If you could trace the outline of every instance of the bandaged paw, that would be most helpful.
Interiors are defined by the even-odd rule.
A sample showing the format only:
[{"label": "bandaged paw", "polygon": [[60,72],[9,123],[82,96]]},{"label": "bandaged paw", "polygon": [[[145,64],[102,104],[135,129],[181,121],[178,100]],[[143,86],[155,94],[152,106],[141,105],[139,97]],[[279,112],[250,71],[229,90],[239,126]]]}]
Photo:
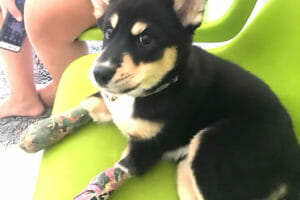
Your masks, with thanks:
[{"label": "bandaged paw", "polygon": [[31,125],[25,130],[23,132],[20,138],[19,146],[27,152],[32,153],[36,152],[40,150],[48,147],[58,142],[64,137],[72,132],[77,128],[91,121],[91,117],[89,115],[87,111],[80,106],[72,109],[60,115],[50,117],[39,121]]},{"label": "bandaged paw", "polygon": [[91,184],[86,187],[80,194],[76,196],[73,200],[104,200],[108,199],[109,195],[105,193],[104,192],[103,194],[101,189],[98,185],[92,184]]},{"label": "bandaged paw", "polygon": [[124,181],[130,177],[129,173],[125,171],[118,167],[112,167],[102,172],[95,177],[91,182],[80,194],[76,196],[73,200],[104,200],[108,199],[110,194],[120,186]]}]

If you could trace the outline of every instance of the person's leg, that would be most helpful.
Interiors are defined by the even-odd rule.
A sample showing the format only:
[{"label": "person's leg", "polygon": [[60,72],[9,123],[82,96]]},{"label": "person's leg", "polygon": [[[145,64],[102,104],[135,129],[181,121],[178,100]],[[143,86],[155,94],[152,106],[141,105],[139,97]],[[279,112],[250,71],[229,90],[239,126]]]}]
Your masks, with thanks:
[{"label": "person's leg", "polygon": [[26,39],[20,52],[19,53],[15,53],[2,49],[0,51],[0,55],[1,65],[5,70],[10,88],[10,95],[6,102],[0,105],[0,117],[15,116],[33,116],[40,115],[44,110],[44,106],[40,99],[36,90],[35,85],[33,70],[33,59],[31,46],[27,39]]},{"label": "person's leg", "polygon": [[54,0],[50,1],[34,0],[26,0],[25,5],[25,24],[29,38],[37,54],[52,76],[53,81],[45,88],[39,92],[41,98],[46,105],[50,106],[53,104],[54,98],[58,83],[63,72],[70,62],[83,55],[87,54],[88,50],[86,44],[83,42],[75,41],[79,34],[96,23],[96,19],[93,15],[93,6],[89,0]]}]

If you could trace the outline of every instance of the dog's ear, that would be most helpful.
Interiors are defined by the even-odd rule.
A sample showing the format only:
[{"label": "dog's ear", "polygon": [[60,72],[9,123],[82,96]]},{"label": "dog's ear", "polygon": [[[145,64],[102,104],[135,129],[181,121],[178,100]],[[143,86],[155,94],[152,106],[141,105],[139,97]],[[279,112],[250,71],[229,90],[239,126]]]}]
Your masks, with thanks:
[{"label": "dog's ear", "polygon": [[174,0],[174,7],[175,11],[180,19],[184,27],[192,26],[196,26],[200,25],[203,19],[204,11],[207,1],[208,0]]},{"label": "dog's ear", "polygon": [[101,18],[109,4],[110,0],[91,0],[92,3],[94,7],[94,14],[97,19],[100,18]]}]

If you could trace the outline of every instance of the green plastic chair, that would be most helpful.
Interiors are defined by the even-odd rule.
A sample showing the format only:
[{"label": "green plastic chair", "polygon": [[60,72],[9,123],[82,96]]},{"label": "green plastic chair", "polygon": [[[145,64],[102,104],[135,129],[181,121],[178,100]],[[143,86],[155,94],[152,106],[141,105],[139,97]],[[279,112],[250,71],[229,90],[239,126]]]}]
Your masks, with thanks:
[{"label": "green plastic chair", "polygon": [[[256,4],[257,0],[248,0],[246,1],[234,0],[228,11],[222,17],[217,20],[213,21],[204,21],[200,28],[197,29],[194,36],[194,42],[219,42],[226,41],[231,39],[239,33],[245,24],[253,10],[253,9]],[[91,28],[80,35],[79,40],[102,40],[103,35],[100,29],[95,28]]]},{"label": "green plastic chair", "polygon": [[[300,24],[300,1],[288,0],[270,0],[249,25],[235,38],[225,46],[209,51],[212,53],[241,65],[267,82],[280,99],[291,115],[298,138],[300,140]],[[81,128],[75,133],[44,152],[38,178],[34,198],[36,200],[62,200],[71,199],[83,189],[96,174],[114,164],[119,158],[122,151],[126,144],[126,140],[112,124],[98,125],[92,123]],[[144,175],[130,180],[126,183],[112,195],[110,199],[135,200],[171,200],[178,199],[176,191],[176,168],[174,164],[166,161],[161,161],[160,163]],[[79,104],[81,100],[97,90],[91,86],[87,76],[89,67],[97,55],[87,55],[76,60],[66,70],[61,80],[54,105],[53,114],[61,113]],[[208,23],[199,29],[195,37],[195,41],[222,41],[230,39],[237,35],[245,23],[256,1],[245,1],[235,0],[229,12],[217,22]],[[98,30],[92,29],[82,35],[82,39],[99,39]]]}]

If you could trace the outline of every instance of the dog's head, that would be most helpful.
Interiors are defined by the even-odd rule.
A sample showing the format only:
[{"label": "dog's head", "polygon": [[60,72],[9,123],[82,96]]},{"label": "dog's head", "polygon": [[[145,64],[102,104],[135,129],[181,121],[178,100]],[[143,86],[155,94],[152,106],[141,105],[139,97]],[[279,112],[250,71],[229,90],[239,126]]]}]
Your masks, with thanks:
[{"label": "dog's head", "polygon": [[204,6],[207,0],[92,0],[95,9],[94,13],[98,20],[98,24],[104,34],[103,47],[91,70],[91,74],[92,78],[102,90],[110,93],[119,94],[128,94],[136,97],[146,95],[161,85],[170,82],[181,71],[180,66],[184,66],[184,61],[188,53],[194,30],[202,21]]}]

